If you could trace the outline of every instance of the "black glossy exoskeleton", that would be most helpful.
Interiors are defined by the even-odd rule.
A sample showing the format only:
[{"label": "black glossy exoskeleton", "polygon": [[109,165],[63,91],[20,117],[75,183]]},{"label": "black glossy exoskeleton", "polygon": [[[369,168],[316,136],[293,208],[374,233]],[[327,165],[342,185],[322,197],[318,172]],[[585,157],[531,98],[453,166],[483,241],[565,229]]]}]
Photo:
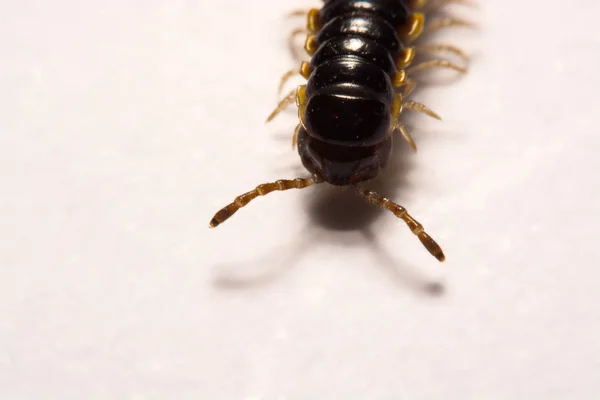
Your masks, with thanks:
[{"label": "black glossy exoskeleton", "polygon": [[408,19],[408,10],[400,1],[328,1],[319,13],[319,23],[323,26],[315,37],[315,51],[310,64],[311,73],[306,86],[304,119],[298,138],[298,149],[304,166],[312,173],[321,177],[327,182],[334,185],[346,185],[358,183],[376,177],[387,162],[391,148],[392,137],[389,133],[392,123],[392,108],[395,96],[393,81],[398,72],[395,61],[401,57],[404,48],[391,21],[402,27]]},{"label": "black glossy exoskeleton", "polygon": [[[376,177],[386,165],[390,156],[394,131],[399,131],[414,149],[414,142],[399,120],[403,109],[410,109],[440,118],[424,105],[405,99],[414,87],[414,81],[409,78],[414,72],[431,67],[443,67],[465,72],[464,68],[444,60],[431,60],[409,68],[417,51],[447,51],[463,56],[461,51],[450,45],[435,45],[412,47],[411,43],[421,34],[424,24],[424,13],[416,10],[426,7],[424,0],[325,0],[322,9],[312,9],[307,12],[307,37],[304,48],[311,57],[310,62],[303,62],[298,70],[291,71],[284,76],[282,84],[297,72],[307,79],[307,83],[289,93],[270,116],[269,120],[295,101],[300,119],[294,137],[302,163],[313,177],[266,183],[247,193],[237,197],[234,202],[220,210],[211,221],[211,227],[216,227],[253,199],[276,190],[300,189],[315,183],[325,182],[337,186],[353,186],[359,195],[374,205],[387,209],[406,222],[412,231],[438,260],[444,261],[443,252],[431,237],[424,232],[423,227],[400,206],[374,192],[362,188],[359,184]],[[431,24],[431,30],[450,25],[465,24],[461,21],[445,18]],[[432,8],[436,8],[451,0],[440,0]]]}]

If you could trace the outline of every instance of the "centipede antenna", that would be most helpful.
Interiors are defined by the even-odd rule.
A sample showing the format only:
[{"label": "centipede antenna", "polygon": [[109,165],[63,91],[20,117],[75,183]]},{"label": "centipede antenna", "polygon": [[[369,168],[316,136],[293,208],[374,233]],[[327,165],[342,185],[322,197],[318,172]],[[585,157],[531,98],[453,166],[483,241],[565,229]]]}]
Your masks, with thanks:
[{"label": "centipede antenna", "polygon": [[266,122],[270,122],[271,121],[282,111],[289,106],[295,102],[296,98],[296,93],[297,89],[294,89],[288,93],[285,98],[283,98],[274,110],[267,118]]},{"label": "centipede antenna", "polygon": [[441,120],[441,117],[426,106],[420,103],[413,101],[408,100],[404,100],[403,103],[403,108],[423,113],[431,117],[436,119]]},{"label": "centipede antenna", "polygon": [[409,74],[413,74],[424,70],[436,68],[445,68],[454,70],[458,72],[465,73],[467,72],[467,69],[457,65],[449,61],[445,60],[441,60],[435,59],[437,60],[432,60],[426,61],[413,67],[408,70]]},{"label": "centipede antenna", "polygon": [[403,220],[409,228],[419,239],[423,245],[438,261],[442,262],[445,260],[445,256],[441,248],[425,231],[422,225],[409,214],[406,209],[398,204],[393,202],[389,199],[384,197],[373,191],[354,185],[354,187],[360,196],[371,204],[387,210],[391,212],[397,217]]},{"label": "centipede antenna", "polygon": [[291,180],[279,180],[274,182],[261,184],[254,189],[235,198],[233,202],[224,207],[215,214],[209,223],[210,228],[214,228],[227,220],[241,208],[245,206],[257,197],[266,195],[274,191],[285,191],[291,189],[300,189],[305,188],[313,184],[323,182],[323,180],[316,176],[309,178],[299,178]]}]

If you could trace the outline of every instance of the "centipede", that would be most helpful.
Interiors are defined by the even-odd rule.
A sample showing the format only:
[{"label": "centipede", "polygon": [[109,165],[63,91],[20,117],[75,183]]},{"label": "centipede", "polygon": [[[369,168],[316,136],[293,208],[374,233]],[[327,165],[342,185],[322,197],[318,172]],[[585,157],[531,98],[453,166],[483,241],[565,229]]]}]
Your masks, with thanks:
[{"label": "centipede", "polygon": [[[470,26],[469,22],[445,15],[426,21],[430,15],[440,15],[439,11],[449,3],[466,3],[466,0],[324,0],[320,8],[292,11],[289,15],[306,16],[306,27],[292,32],[290,40],[299,34],[306,34],[304,47],[309,59],[283,75],[279,86],[280,90],[291,77],[298,75],[307,80],[283,97],[266,121],[271,121],[283,110],[295,104],[298,110],[298,123],[292,134],[293,144],[307,173],[305,177],[279,180],[258,185],[252,190],[238,196],[214,215],[208,226],[215,228],[258,197],[277,191],[306,188],[316,184],[325,184],[352,188],[357,195],[369,203],[390,212],[403,221],[431,255],[441,262],[446,259],[443,250],[418,221],[408,213],[407,209],[365,186],[385,169],[390,158],[393,140],[399,136],[416,150],[415,142],[402,121],[403,111],[410,110],[420,112],[437,119],[441,118],[426,106],[409,98],[417,84],[413,76],[423,70],[444,68],[466,73],[467,67],[436,56],[444,52],[453,53],[467,62],[468,58],[463,50],[450,44],[425,43],[419,44],[414,43],[424,32],[429,33],[450,26]],[[434,54],[434,58],[415,64],[415,56],[420,53]]]}]

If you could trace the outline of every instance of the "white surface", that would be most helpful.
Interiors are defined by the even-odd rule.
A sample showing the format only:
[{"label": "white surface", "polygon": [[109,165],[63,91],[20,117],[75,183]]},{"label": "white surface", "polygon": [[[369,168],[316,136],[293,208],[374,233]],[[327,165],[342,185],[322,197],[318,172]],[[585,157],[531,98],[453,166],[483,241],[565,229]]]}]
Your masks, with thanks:
[{"label": "white surface", "polygon": [[279,75],[294,65],[284,41],[294,23],[281,18],[288,10],[309,5],[304,1],[133,1],[85,2],[60,0],[4,2],[0,5],[0,276],[0,398],[7,399],[596,399],[600,398],[600,194],[599,169],[600,7],[593,1],[506,2],[489,0],[477,10],[455,9],[481,24],[481,32],[448,31],[446,39],[475,52],[471,74],[454,82],[425,88],[415,95],[446,118],[442,123],[416,116],[413,130],[420,152],[400,152],[405,159],[385,193],[406,206],[443,246],[449,259],[442,265],[429,256],[401,222],[354,199],[350,192],[331,206],[324,201],[334,195],[322,187],[262,197],[215,231],[206,227],[213,212],[257,183],[300,175],[298,155],[289,147],[296,116],[290,111],[268,127],[262,123],[273,107]]}]

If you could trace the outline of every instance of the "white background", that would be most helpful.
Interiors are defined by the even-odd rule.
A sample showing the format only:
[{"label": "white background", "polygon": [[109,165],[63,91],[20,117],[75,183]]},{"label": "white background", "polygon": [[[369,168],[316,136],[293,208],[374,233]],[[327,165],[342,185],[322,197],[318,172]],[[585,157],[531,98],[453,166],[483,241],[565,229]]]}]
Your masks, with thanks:
[{"label": "white background", "polygon": [[445,117],[441,123],[418,115],[410,121],[419,152],[413,155],[401,141],[381,192],[406,206],[446,250],[447,262],[439,265],[399,220],[356,199],[353,194],[320,187],[274,194],[257,200],[215,231],[206,227],[213,213],[241,193],[265,181],[303,176],[298,156],[291,148],[291,133],[297,120],[293,109],[266,127],[263,120],[275,105],[279,75],[296,64],[285,45],[288,31],[304,22],[282,18],[291,9],[313,5],[303,1],[163,0],[94,2],[25,0],[0,4],[0,395],[1,399],[487,399],[600,399],[600,149],[599,126],[600,6],[592,0],[535,2],[488,0],[477,9],[455,7],[451,10],[480,24],[479,31],[448,30],[443,40],[463,46],[473,54],[470,74],[455,80],[452,74],[434,74],[415,96]]}]

